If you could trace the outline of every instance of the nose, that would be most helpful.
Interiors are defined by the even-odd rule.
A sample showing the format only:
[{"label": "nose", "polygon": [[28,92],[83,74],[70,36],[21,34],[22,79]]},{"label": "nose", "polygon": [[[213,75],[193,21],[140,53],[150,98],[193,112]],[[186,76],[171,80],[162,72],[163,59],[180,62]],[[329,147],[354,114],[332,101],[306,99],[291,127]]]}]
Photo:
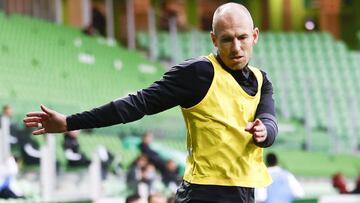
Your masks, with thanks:
[{"label": "nose", "polygon": [[241,41],[239,39],[235,38],[232,43],[232,44],[231,48],[232,52],[237,52],[241,50]]}]

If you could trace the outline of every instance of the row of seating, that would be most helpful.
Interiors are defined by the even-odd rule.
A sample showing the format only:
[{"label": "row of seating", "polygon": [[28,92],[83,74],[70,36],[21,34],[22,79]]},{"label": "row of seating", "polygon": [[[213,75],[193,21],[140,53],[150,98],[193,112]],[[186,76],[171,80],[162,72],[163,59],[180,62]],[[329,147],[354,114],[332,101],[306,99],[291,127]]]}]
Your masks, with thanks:
[{"label": "row of seating", "polygon": [[37,104],[36,109],[41,102],[66,113],[72,113],[91,108],[125,95],[147,86],[156,80],[160,79],[164,70],[159,62],[151,62],[138,52],[126,50],[113,41],[99,37],[85,36],[80,30],[29,17],[16,15],[6,16],[2,14],[0,18],[0,25],[3,29],[0,35],[0,83],[1,87],[0,96],[0,101],[14,103],[15,114],[19,120],[24,113],[35,109],[33,103]]}]

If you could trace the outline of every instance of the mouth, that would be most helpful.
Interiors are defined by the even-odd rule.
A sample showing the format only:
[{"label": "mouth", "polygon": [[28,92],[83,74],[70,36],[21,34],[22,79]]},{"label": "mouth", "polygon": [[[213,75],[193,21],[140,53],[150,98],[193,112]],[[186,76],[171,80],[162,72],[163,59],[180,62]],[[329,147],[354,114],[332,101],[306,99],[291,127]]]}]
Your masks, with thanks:
[{"label": "mouth", "polygon": [[234,60],[239,60],[245,57],[243,56],[232,56],[231,59]]}]

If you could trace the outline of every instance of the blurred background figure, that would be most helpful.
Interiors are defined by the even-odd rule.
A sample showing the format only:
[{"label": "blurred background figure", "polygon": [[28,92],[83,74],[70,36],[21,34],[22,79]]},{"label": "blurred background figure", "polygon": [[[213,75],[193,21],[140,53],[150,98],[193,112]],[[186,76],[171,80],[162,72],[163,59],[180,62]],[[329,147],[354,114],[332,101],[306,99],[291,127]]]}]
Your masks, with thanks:
[{"label": "blurred background figure", "polygon": [[332,180],[332,184],[333,186],[339,193],[344,194],[348,193],[348,192],[345,179],[342,173],[341,172],[337,172],[337,173],[333,175]]},{"label": "blurred background figure", "polygon": [[109,168],[112,163],[114,159],[114,155],[108,150],[107,151],[106,147],[101,145],[98,149],[99,154],[101,162],[101,174],[102,180],[105,180],[107,177],[108,172]]},{"label": "blurred background figure", "polygon": [[273,153],[268,153],[266,157],[266,163],[268,167],[269,172],[273,180],[272,184],[266,188],[257,189],[256,196],[256,200],[262,203],[291,203],[295,198],[299,198],[304,197],[304,191],[302,187],[298,181],[293,174],[279,166],[277,156]]},{"label": "blurred background figure", "polygon": [[27,165],[31,166],[36,165],[38,166],[40,163],[41,155],[40,146],[38,142],[34,139],[31,137],[31,133],[29,132],[23,132],[19,138],[19,142],[20,152],[24,164]]},{"label": "blurred background figure", "polygon": [[[18,129],[17,128],[15,124],[11,121],[13,110],[10,104],[7,104],[3,106],[0,123],[0,129],[2,129],[4,133],[9,135],[9,141],[11,145],[14,145],[18,143],[18,140],[16,136],[15,135]],[[3,129],[3,126],[9,126],[9,128],[5,127]]]},{"label": "blurred background figure", "polygon": [[166,161],[166,166],[165,170],[162,174],[162,181],[167,188],[168,188],[174,193],[176,192],[177,188],[181,182],[182,178],[179,173],[179,168],[175,161],[174,161],[170,159]]},{"label": "blurred background figure", "polygon": [[4,166],[0,165],[0,199],[12,199],[12,198],[16,199],[21,198],[25,198],[20,193],[18,188],[14,187],[14,180],[19,171],[17,160],[12,156],[10,156],[6,161]]},{"label": "blurred background figure", "polygon": [[137,191],[137,186],[140,181],[141,181],[142,175],[142,168],[143,168],[148,164],[148,160],[146,156],[144,155],[140,155],[133,161],[128,170],[127,175],[126,181],[127,185],[128,188],[133,191]]},{"label": "blurred background figure", "polygon": [[360,194],[360,173],[359,175],[355,180],[354,185],[354,189],[350,190],[348,189],[346,180],[342,172],[338,172],[332,176],[332,186],[341,194]]},{"label": "blurred background figure", "polygon": [[360,172],[355,182],[355,187],[352,191],[353,194],[360,194]]},{"label": "blurred background figure", "polygon": [[167,203],[168,200],[166,196],[160,193],[153,193],[149,195],[148,199],[148,203]]},{"label": "blurred background figure", "polygon": [[163,171],[165,170],[166,166],[165,162],[156,151],[151,148],[151,144],[153,141],[154,134],[151,132],[148,131],[143,134],[142,141],[139,145],[139,148],[142,153],[147,156],[148,159],[150,163],[152,163],[158,170]]},{"label": "blurred background figure", "polygon": [[64,133],[64,139],[63,146],[65,154],[65,157],[69,166],[74,167],[88,167],[91,161],[86,157],[84,153],[81,152],[80,145],[77,139],[77,135],[79,134],[79,131],[71,131]]},{"label": "blurred background figure", "polygon": [[133,195],[128,196],[125,201],[125,203],[145,203],[145,202],[141,197],[141,196],[137,194],[133,194]]}]

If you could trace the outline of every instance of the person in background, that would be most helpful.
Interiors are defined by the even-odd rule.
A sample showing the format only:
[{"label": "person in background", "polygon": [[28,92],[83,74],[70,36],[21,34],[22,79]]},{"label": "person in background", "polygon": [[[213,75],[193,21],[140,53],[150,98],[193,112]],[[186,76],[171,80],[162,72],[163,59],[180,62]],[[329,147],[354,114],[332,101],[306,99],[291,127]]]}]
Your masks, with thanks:
[{"label": "person in background", "polygon": [[104,146],[101,145],[98,149],[99,156],[101,161],[101,174],[102,180],[105,180],[107,177],[107,173],[108,175],[109,168],[112,163],[114,159],[114,155]]},{"label": "person in background", "polygon": [[350,192],[353,194],[360,194],[360,172],[355,182],[355,188]]},{"label": "person in background", "polygon": [[[13,110],[11,106],[12,105],[7,104],[3,106],[2,113],[0,117],[0,129],[2,129],[2,132],[8,135],[9,135],[9,142],[11,145],[15,145],[18,143],[18,139],[15,134],[16,134],[18,130],[17,128],[11,120],[12,118]],[[5,127],[6,126],[8,127]]]},{"label": "person in background", "polygon": [[163,183],[168,187],[173,188],[170,190],[176,190],[175,187],[177,188],[179,185],[181,181],[181,177],[179,177],[179,172],[177,164],[172,160],[171,159],[165,160],[154,150],[150,146],[153,140],[153,133],[149,132],[145,132],[142,137],[142,141],[139,145],[139,148],[142,153],[142,154],[146,155],[150,163],[152,163],[161,174]]},{"label": "person in background", "polygon": [[153,193],[149,195],[148,198],[148,203],[167,203],[168,200],[166,196],[160,193]]},{"label": "person in background", "polygon": [[143,154],[147,156],[150,163],[151,163],[157,168],[155,169],[159,170],[162,174],[166,167],[166,166],[165,162],[155,150],[151,149],[151,146],[150,146],[153,140],[154,135],[153,134],[153,133],[148,131],[143,134],[142,140],[140,144],[139,143],[139,148],[142,153]]},{"label": "person in background", "polygon": [[354,188],[355,189],[349,190],[348,190],[345,178],[343,174],[344,173],[338,172],[332,176],[332,184],[335,189],[341,194],[360,194],[360,173],[359,175],[355,181]]},{"label": "person in background", "polygon": [[166,161],[166,167],[165,171],[162,174],[162,181],[166,187],[168,187],[172,192],[176,192],[176,188],[178,187],[182,180],[182,179],[179,174],[179,170],[178,166],[175,161],[174,161],[170,159]]},{"label": "person in background", "polygon": [[345,179],[342,173],[340,172],[338,172],[332,176],[332,184],[335,189],[341,194],[345,194],[348,193],[348,189],[347,188]]},{"label": "person in background", "polygon": [[133,194],[133,195],[128,196],[125,201],[125,203],[145,203],[145,202],[141,197],[141,196],[137,194]]},{"label": "person in background", "polygon": [[19,169],[17,160],[13,156],[9,156],[4,165],[0,165],[0,199],[15,199],[24,198],[24,196],[20,195],[16,188],[13,187],[13,182],[15,178],[15,177],[18,173]]},{"label": "person in background", "polygon": [[69,166],[76,167],[87,167],[92,162],[81,152],[80,148],[80,145],[77,139],[77,137],[79,133],[79,131],[70,131],[65,133],[63,145],[66,160],[67,160]]},{"label": "person in background", "polygon": [[304,191],[302,187],[298,181],[293,174],[279,166],[277,156],[273,153],[268,153],[266,157],[266,163],[271,176],[274,182],[269,186],[265,188],[257,189],[256,194],[256,200],[262,203],[291,203],[296,198],[300,198],[304,196]]},{"label": "person in background", "polygon": [[24,165],[30,165],[28,166],[40,165],[41,154],[40,147],[39,143],[36,140],[32,139],[31,134],[30,132],[24,132],[19,138],[19,142],[18,142],[20,149],[20,153],[22,157]]},{"label": "person in background", "polygon": [[139,182],[140,182],[143,176],[142,173],[142,168],[143,168],[149,163],[147,157],[147,156],[141,154],[133,161],[127,173],[126,181],[127,185],[127,188],[133,191],[137,191]]}]

